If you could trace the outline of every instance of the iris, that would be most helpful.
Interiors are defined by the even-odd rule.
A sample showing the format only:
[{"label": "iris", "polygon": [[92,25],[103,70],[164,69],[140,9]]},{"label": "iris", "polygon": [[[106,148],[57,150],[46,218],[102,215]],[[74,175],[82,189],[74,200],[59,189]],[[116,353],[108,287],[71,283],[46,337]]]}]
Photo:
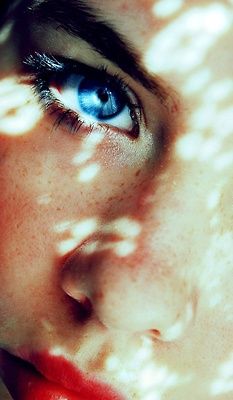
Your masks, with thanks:
[{"label": "iris", "polygon": [[79,104],[83,112],[101,120],[106,120],[118,115],[122,111],[126,105],[126,101],[124,96],[122,92],[111,83],[101,82],[101,80],[88,78],[84,77],[79,85],[77,95]]}]

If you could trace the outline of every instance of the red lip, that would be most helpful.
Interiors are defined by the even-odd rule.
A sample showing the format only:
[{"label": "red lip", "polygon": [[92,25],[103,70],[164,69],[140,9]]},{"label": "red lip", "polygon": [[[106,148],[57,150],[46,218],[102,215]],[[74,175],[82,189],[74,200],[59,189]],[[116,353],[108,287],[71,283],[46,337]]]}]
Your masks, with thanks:
[{"label": "red lip", "polygon": [[122,396],[114,392],[110,386],[88,377],[87,377],[73,365],[62,357],[52,356],[46,352],[42,353],[32,353],[26,362],[6,352],[3,352],[1,364],[3,379],[14,400],[67,400],[123,400]]}]

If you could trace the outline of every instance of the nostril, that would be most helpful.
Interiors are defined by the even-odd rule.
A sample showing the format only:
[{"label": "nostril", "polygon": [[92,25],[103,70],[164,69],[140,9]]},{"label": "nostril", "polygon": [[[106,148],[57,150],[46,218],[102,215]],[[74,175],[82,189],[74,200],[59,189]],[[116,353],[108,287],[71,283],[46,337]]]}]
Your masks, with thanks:
[{"label": "nostril", "polygon": [[78,297],[78,296],[75,298],[67,293],[68,296],[70,300],[72,309],[72,313],[75,319],[76,320],[80,322],[86,322],[91,316],[93,312],[93,307],[91,302],[89,298],[83,294]]},{"label": "nostril", "polygon": [[79,319],[82,321],[84,321],[90,318],[92,314],[93,310],[92,304],[88,297],[84,296],[83,297],[82,301],[77,301],[77,305],[79,309]]},{"label": "nostril", "polygon": [[161,334],[159,330],[155,329],[150,329],[148,332],[148,336],[153,339],[153,340],[158,339],[161,337]]}]

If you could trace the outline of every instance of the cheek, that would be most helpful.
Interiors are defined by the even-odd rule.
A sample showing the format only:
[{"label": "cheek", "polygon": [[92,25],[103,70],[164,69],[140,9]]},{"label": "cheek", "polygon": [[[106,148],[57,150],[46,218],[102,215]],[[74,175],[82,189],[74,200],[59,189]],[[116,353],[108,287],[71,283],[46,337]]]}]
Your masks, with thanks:
[{"label": "cheek", "polygon": [[14,142],[2,140],[3,155],[0,172],[2,190],[0,195],[1,237],[2,256],[7,254],[8,260],[13,259],[21,254],[24,259],[37,257],[41,258],[44,253],[52,254],[58,237],[56,229],[57,225],[72,221],[78,222],[90,217],[105,218],[112,218],[123,210],[126,214],[137,208],[137,200],[143,189],[143,184],[150,168],[145,161],[150,158],[145,150],[139,157],[134,144],[126,145],[129,140],[123,137],[119,138],[116,135],[112,137],[89,136],[73,137],[61,129],[52,135],[48,133],[48,125],[44,125],[26,137]]}]

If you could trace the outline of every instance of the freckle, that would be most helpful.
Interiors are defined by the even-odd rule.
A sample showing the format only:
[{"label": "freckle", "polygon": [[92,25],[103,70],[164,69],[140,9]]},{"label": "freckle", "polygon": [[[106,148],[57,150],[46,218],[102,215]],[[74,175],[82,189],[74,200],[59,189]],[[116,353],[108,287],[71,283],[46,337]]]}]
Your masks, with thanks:
[{"label": "freckle", "polygon": [[15,116],[17,114],[17,110],[15,107],[14,109],[8,110],[5,115],[8,116]]},{"label": "freckle", "polygon": [[135,175],[136,177],[140,175],[141,171],[141,169],[137,170],[139,171],[136,171]]},{"label": "freckle", "polygon": [[104,297],[104,295],[102,291],[98,291],[100,292],[96,292],[94,298],[95,296],[95,300],[96,299],[102,300]]}]

